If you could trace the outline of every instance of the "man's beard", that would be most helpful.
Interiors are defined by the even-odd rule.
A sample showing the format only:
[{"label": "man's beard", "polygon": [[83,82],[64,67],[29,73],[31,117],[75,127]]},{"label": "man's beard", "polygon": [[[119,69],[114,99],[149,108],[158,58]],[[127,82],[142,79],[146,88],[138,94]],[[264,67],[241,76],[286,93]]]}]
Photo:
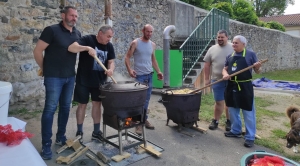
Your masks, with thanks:
[{"label": "man's beard", "polygon": [[146,36],[145,36],[143,37],[145,40],[149,40],[151,38]]},{"label": "man's beard", "polygon": [[66,24],[71,27],[74,27],[76,24],[75,20],[74,23],[71,21],[67,19],[65,19]]},{"label": "man's beard", "polygon": [[218,44],[221,46],[225,45],[225,42],[223,41],[218,41]]}]

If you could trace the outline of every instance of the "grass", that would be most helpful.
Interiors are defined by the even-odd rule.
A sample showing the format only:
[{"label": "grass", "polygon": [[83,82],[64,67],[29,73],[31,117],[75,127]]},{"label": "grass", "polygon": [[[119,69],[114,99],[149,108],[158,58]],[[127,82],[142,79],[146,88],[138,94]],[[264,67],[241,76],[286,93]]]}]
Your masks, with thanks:
[{"label": "grass", "polygon": [[270,72],[263,73],[259,74],[253,74],[253,79],[255,79],[265,77],[272,80],[280,80],[291,81],[295,81],[299,82],[300,74],[300,69],[295,69],[297,70],[281,70]]},{"label": "grass", "polygon": [[13,110],[8,112],[8,115],[11,116],[17,115],[21,116],[25,119],[27,120],[33,118],[37,118],[37,117],[42,111],[43,110],[38,110],[30,111],[25,108],[21,108],[23,109]]},{"label": "grass", "polygon": [[[286,131],[279,129],[273,129],[270,136],[267,138],[256,139],[255,144],[268,148],[280,153],[289,159],[299,162],[300,160],[300,155],[290,155],[284,152],[285,145],[282,145],[282,143],[279,143],[279,140],[285,139]],[[261,123],[263,118],[275,119],[282,116],[286,117],[285,113],[280,113],[268,110],[267,107],[277,103],[275,103],[267,99],[268,98],[255,97],[256,116],[257,126],[257,130],[268,130],[265,125]],[[295,70],[283,70],[258,74],[253,74],[253,79],[264,77],[273,80],[277,80],[294,81],[299,82],[300,74],[300,69]],[[213,117],[214,103],[215,103],[213,97],[212,93],[206,95],[202,95],[200,110],[199,116],[201,120],[205,121],[210,122]],[[224,113],[223,113],[220,120],[222,122],[219,124],[224,124],[226,119]],[[282,125],[288,129],[290,126],[289,122],[284,122]]]}]

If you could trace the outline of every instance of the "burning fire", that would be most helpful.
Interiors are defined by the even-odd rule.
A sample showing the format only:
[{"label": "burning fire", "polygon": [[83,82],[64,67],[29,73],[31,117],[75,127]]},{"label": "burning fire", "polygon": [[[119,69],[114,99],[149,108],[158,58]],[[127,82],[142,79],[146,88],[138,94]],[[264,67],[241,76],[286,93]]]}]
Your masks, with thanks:
[{"label": "burning fire", "polygon": [[125,121],[125,126],[130,126],[132,121],[132,118],[130,117],[128,118],[126,118]]}]

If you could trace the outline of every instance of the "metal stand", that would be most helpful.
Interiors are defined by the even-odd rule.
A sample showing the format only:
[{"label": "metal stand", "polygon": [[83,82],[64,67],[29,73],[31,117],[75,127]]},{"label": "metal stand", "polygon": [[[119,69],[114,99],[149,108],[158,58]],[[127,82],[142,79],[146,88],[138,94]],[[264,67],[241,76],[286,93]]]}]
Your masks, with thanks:
[{"label": "metal stand", "polygon": [[[130,133],[128,133],[128,129],[124,129],[123,130],[125,130],[125,133],[122,133],[122,128],[118,130],[118,134],[107,137],[106,136],[106,124],[103,123],[103,137],[105,142],[119,149],[119,154],[122,155],[124,150],[129,149],[136,146],[143,144],[144,144],[145,147],[147,147],[146,133],[145,130],[145,124],[141,124],[142,126],[142,138],[136,136]],[[122,140],[122,136],[125,136],[125,140],[128,141],[128,137],[135,138],[133,139],[138,140],[138,142],[123,147]],[[115,138],[118,137],[118,139],[119,145],[116,144],[108,140],[114,138]]]}]

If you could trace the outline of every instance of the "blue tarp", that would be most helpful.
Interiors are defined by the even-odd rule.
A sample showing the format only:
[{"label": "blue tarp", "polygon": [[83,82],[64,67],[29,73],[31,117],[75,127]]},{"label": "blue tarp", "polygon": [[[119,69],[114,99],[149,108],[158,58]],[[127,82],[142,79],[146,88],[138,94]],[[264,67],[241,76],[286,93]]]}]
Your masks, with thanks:
[{"label": "blue tarp", "polygon": [[276,81],[268,79],[264,77],[258,79],[256,79],[252,81],[254,87],[261,88],[273,89],[286,90],[300,91],[300,85],[299,83],[283,81]]}]

